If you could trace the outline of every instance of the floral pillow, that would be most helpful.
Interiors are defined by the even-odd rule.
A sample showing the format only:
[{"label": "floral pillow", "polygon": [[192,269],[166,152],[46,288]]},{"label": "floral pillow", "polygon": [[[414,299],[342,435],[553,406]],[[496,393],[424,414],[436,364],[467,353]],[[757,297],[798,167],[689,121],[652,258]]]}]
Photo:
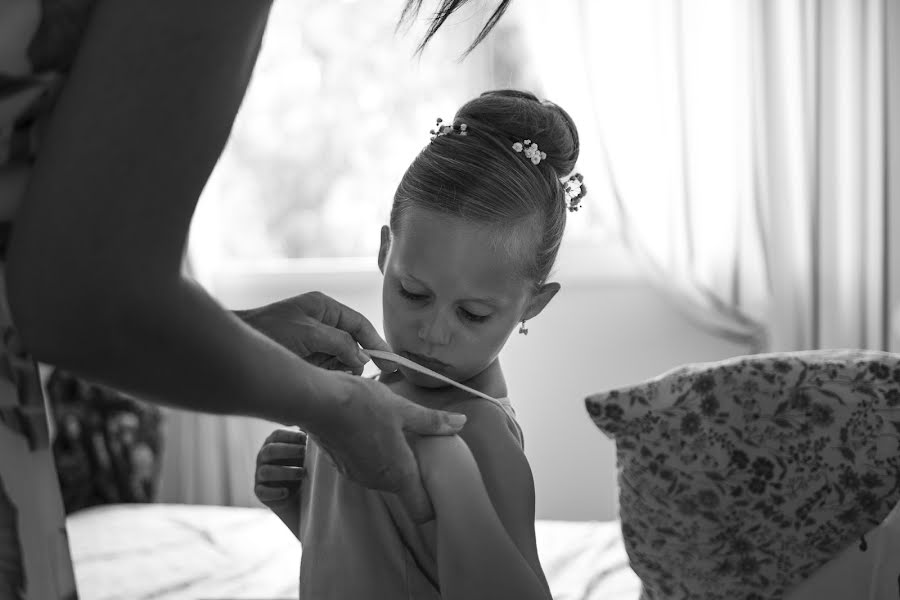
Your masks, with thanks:
[{"label": "floral pillow", "polygon": [[640,384],[591,396],[585,400],[588,412],[599,428],[616,441],[622,530],[631,565],[643,583],[642,600],[694,598],[741,600],[778,598],[853,543],[866,550],[865,534],[881,523],[900,499],[900,355],[858,350],[837,350],[758,355],[682,367]]}]

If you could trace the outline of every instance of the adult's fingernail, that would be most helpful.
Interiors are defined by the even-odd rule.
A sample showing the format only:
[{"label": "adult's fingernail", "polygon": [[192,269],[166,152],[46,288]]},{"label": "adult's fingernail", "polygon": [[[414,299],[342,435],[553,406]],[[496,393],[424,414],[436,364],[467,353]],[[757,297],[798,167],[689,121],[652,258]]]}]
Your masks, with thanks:
[{"label": "adult's fingernail", "polygon": [[364,364],[368,363],[371,359],[364,351],[360,350],[358,352],[358,357],[361,363]]},{"label": "adult's fingernail", "polygon": [[457,413],[449,413],[448,420],[448,424],[454,427],[460,427],[464,426],[467,420],[466,415]]}]

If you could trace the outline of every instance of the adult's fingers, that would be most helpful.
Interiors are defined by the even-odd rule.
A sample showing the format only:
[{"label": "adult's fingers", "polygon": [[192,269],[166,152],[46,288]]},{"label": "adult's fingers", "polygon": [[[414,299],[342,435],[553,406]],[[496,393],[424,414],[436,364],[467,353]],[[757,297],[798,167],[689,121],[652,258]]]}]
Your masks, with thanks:
[{"label": "adult's fingers", "polygon": [[[339,329],[345,331],[355,339],[362,348],[386,351],[391,351],[389,345],[383,340],[369,320],[356,311],[331,298],[326,296],[326,301],[328,305],[328,313],[337,317],[333,325]],[[380,359],[372,359],[381,370],[390,372],[395,371],[397,367],[394,363]],[[368,362],[368,355],[363,363]]]},{"label": "adult's fingers", "polygon": [[347,372],[356,375],[360,375],[364,369],[362,365],[354,367],[350,367],[337,357],[322,353],[317,352],[306,357],[306,361],[314,365],[327,370]]},{"label": "adult's fingers", "polygon": [[350,333],[320,322],[316,328],[307,333],[306,346],[316,355],[324,354],[332,356],[351,369],[361,369],[370,359],[359,347]]},{"label": "adult's fingers", "polygon": [[390,348],[377,332],[369,320],[356,311],[329,297],[329,312],[334,311],[337,317],[334,326],[348,333],[364,348],[390,351]]},{"label": "adult's fingers", "polygon": [[422,435],[451,435],[459,433],[466,421],[466,416],[462,414],[430,409],[413,403],[408,403],[404,408],[404,430]]}]

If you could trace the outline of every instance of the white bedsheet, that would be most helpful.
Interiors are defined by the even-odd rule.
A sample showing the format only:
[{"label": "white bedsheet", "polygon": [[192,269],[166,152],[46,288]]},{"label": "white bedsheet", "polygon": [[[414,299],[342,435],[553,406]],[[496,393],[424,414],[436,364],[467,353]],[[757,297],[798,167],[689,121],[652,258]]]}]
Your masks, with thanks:
[{"label": "white bedsheet", "polygon": [[[81,600],[224,600],[296,600],[301,546],[274,515],[264,509],[154,504],[148,505],[115,505],[78,512],[68,520],[68,531],[75,564],[75,573]],[[539,551],[555,600],[638,600],[640,583],[628,565],[618,522],[577,522],[537,521],[536,528]]]}]

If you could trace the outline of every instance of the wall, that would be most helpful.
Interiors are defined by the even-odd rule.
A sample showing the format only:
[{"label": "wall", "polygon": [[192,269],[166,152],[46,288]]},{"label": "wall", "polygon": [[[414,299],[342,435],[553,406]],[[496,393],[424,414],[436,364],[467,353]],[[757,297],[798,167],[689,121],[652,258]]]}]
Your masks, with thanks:
[{"label": "wall", "polygon": [[[588,261],[574,270],[563,267],[555,278],[564,288],[538,318],[528,323],[529,335],[513,334],[500,357],[526,440],[526,448],[537,486],[537,518],[568,520],[610,519],[616,516],[615,447],[590,421],[582,404],[585,395],[607,388],[635,383],[687,362],[710,361],[745,353],[745,349],[707,334],[681,316],[660,293],[635,277],[605,268],[602,277],[589,271],[602,268]],[[316,288],[363,313],[380,329],[380,274],[373,268],[359,272],[360,265],[350,265],[346,274],[336,270],[317,273],[286,273],[284,269],[217,277],[213,286],[216,296],[230,308],[251,307]],[[269,428],[259,431],[254,434],[261,441]]]}]

